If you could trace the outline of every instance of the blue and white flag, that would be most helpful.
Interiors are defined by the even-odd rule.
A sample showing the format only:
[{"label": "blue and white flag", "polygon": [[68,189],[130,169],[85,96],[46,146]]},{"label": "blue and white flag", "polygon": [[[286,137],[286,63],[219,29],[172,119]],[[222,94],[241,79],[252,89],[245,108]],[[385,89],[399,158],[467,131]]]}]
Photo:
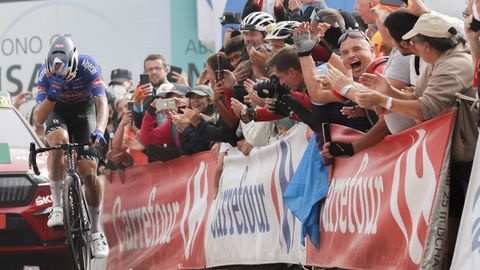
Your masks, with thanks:
[{"label": "blue and white flag", "polygon": [[472,169],[467,193],[462,215],[460,226],[458,233],[453,261],[450,269],[460,270],[475,269],[479,269],[480,265],[480,144],[477,140],[476,153]]}]

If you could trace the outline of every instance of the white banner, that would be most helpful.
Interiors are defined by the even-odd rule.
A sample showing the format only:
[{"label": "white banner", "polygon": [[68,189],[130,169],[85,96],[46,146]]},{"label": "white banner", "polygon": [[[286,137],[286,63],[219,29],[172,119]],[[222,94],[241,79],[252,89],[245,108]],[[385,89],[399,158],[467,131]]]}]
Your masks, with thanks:
[{"label": "white banner", "polygon": [[134,2],[128,1],[105,0],[101,1],[89,0],[76,0],[64,1],[53,0],[49,1],[19,1],[1,4],[0,15],[2,19],[0,34],[0,87],[15,96],[22,90],[34,91],[38,69],[44,61],[46,53],[53,39],[59,35],[69,36],[74,42],[80,54],[91,54],[100,65],[107,84],[110,79],[110,70],[117,68],[127,68],[133,71],[136,81],[139,73],[143,72],[143,62],[146,56],[151,53],[160,53],[170,60],[171,54],[171,45],[168,41],[170,36],[170,1],[157,1],[139,0]]},{"label": "white banner", "polygon": [[430,8],[435,11],[453,17],[463,20],[462,14],[467,5],[468,0],[456,0],[453,5],[451,0],[424,0],[425,4]]},{"label": "white banner", "polygon": [[470,179],[461,221],[456,243],[454,256],[451,268],[456,270],[459,269],[479,269],[480,265],[480,183],[480,137],[478,142],[477,140],[476,153]]},{"label": "white banner", "polygon": [[298,124],[290,130],[284,139],[268,146],[253,149],[248,158],[235,150],[230,150],[226,158],[218,195],[209,212],[205,240],[207,267],[234,264],[253,264],[276,263],[306,263],[306,249],[300,245],[301,224],[284,203],[282,195],[299,163],[307,145],[307,127],[302,124]]}]

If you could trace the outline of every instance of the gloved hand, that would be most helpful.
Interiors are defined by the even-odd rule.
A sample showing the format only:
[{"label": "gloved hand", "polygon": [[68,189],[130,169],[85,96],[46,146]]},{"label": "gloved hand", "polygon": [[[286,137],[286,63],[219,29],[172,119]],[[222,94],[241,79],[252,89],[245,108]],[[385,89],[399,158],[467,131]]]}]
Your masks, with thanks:
[{"label": "gloved hand", "polygon": [[308,31],[303,30],[305,31],[299,31],[295,34],[293,36],[294,43],[297,51],[298,56],[303,57],[301,56],[306,56],[311,55],[312,50],[318,42],[318,40],[316,39],[312,39],[309,31],[307,30]]},{"label": "gloved hand", "polygon": [[97,128],[90,136],[91,142],[91,144],[95,144],[100,143],[100,145],[104,146],[107,143],[105,138],[104,137],[104,132],[101,130]]},{"label": "gloved hand", "polygon": [[140,85],[138,86],[135,91],[134,96],[134,101],[137,106],[140,106],[144,99],[152,95],[152,93],[153,89],[151,84],[149,83],[150,84]]},{"label": "gloved hand", "polygon": [[334,157],[350,157],[354,155],[354,151],[352,143],[335,142],[331,141],[330,144],[329,149],[328,147],[331,156]]},{"label": "gloved hand", "polygon": [[49,77],[50,88],[48,90],[47,95],[57,99],[60,94],[64,92],[65,79],[61,77],[52,75],[52,76]]},{"label": "gloved hand", "polygon": [[272,98],[274,99],[267,98],[266,101],[266,108],[271,111],[278,115],[285,116],[283,117],[288,117],[290,114],[291,110],[288,106],[283,100],[282,98]]}]

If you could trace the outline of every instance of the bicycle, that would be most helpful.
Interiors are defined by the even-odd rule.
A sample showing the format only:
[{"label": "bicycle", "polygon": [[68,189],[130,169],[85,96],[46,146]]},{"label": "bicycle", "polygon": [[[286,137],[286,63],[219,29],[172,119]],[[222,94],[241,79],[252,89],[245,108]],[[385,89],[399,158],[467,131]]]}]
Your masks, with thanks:
[{"label": "bicycle", "polygon": [[73,259],[75,269],[80,270],[85,270],[90,269],[90,265],[93,258],[90,248],[90,218],[84,195],[82,191],[82,183],[76,170],[75,151],[79,149],[88,149],[89,144],[82,144],[74,143],[62,144],[51,147],[40,148],[36,148],[35,143],[30,143],[29,167],[33,169],[36,175],[40,175],[36,161],[36,157],[38,153],[56,150],[65,150],[67,158],[67,174],[64,181],[63,202],[64,224],[65,234]]}]

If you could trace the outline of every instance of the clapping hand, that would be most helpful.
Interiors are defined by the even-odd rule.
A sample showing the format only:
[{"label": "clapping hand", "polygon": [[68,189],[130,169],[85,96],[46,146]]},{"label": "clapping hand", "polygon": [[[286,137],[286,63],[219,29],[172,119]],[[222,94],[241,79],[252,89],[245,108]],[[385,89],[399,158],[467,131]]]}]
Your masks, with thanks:
[{"label": "clapping hand", "polygon": [[201,116],[199,112],[198,111],[187,108],[183,109],[184,116],[187,117],[189,119],[191,124],[196,127],[200,123],[201,119]]},{"label": "clapping hand", "polygon": [[364,73],[360,78],[360,82],[365,86],[372,89],[377,90],[377,91],[386,95],[390,95],[393,90],[393,88],[391,84],[388,79],[384,75],[377,72],[376,74],[372,74]]}]

